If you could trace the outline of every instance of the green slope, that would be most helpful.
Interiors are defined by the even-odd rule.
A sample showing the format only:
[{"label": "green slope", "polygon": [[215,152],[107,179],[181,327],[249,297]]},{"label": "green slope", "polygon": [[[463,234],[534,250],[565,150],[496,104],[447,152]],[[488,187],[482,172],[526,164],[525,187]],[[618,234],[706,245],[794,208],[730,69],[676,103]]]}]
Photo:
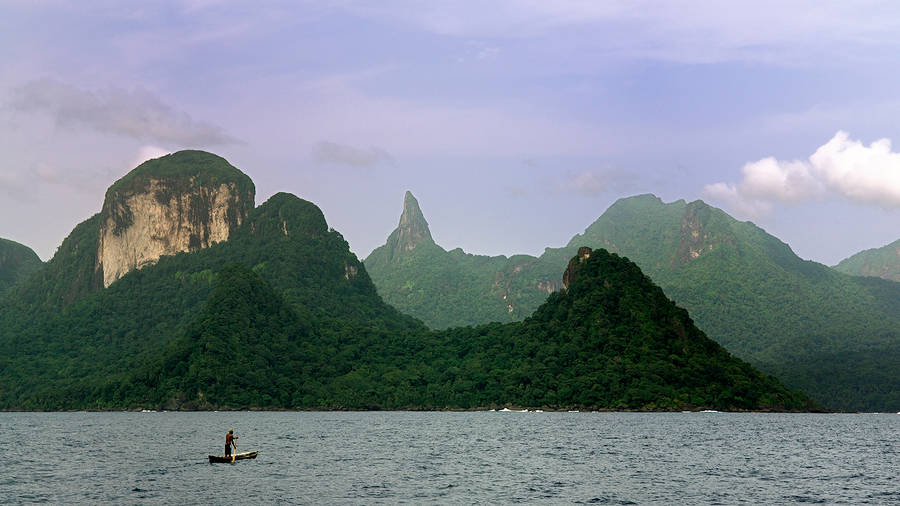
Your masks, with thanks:
[{"label": "green slope", "polygon": [[[49,266],[68,277],[36,276],[0,302],[0,409],[115,409],[147,407],[174,409],[283,408],[365,409],[467,408],[516,405],[561,409],[684,409],[688,408],[804,410],[816,405],[731,356],[697,329],[685,311],[676,307],[633,263],[601,250],[572,263],[567,274],[568,290],[556,293],[524,323],[493,324],[435,332],[382,302],[366,272],[339,233],[330,229],[316,205],[282,192],[249,213],[245,222],[226,241],[198,251],[163,257],[157,263],[129,273],[105,289],[90,284],[91,254],[81,254],[90,247],[96,217],[78,225]],[[410,223],[411,234],[398,236],[397,245],[427,244],[430,234]]]},{"label": "green slope", "polygon": [[872,276],[894,281],[900,282],[900,239],[883,247],[866,250],[851,256],[843,260],[834,267],[837,271],[856,276]]},{"label": "green slope", "polygon": [[[241,262],[222,266],[206,284],[210,291],[176,338],[143,347],[139,360],[126,360],[118,367],[85,368],[113,343],[94,341],[90,350],[69,350],[68,374],[78,370],[79,354],[91,353],[79,382],[43,382],[36,396],[20,390],[20,408],[119,408],[152,407],[171,409],[287,408],[366,409],[462,409],[493,406],[526,406],[550,409],[629,409],[672,410],[710,408],[724,410],[805,410],[818,408],[801,393],[784,388],[777,380],[736,359],[695,327],[686,311],[675,306],[633,263],[599,249],[584,257],[572,260],[568,275],[569,289],[554,294],[532,317],[521,323],[496,324],[434,332],[412,326],[403,331],[380,332],[375,328],[355,325],[340,317],[326,322],[304,320],[273,285]],[[166,269],[155,267],[139,272],[141,278],[156,278]],[[71,313],[64,321],[74,323]]]},{"label": "green slope", "polygon": [[[165,200],[172,194],[186,194],[202,185],[233,184],[241,196],[242,205],[253,207],[255,188],[249,177],[219,156],[201,151],[185,150],[144,162],[117,181],[107,189],[103,210],[76,226],[59,247],[53,257],[35,278],[20,284],[7,300],[6,305],[15,305],[15,311],[21,314],[41,314],[58,311],[74,302],[103,288],[103,273],[98,268],[98,246],[101,223],[104,216],[111,216],[122,226],[127,226],[131,219],[126,208],[118,204],[134,192],[145,191],[152,181],[162,182],[156,190],[156,197]],[[203,205],[194,205],[194,209],[203,210]],[[238,218],[230,215],[229,220],[233,222]],[[0,313],[4,309],[0,303]]]},{"label": "green slope", "polygon": [[[391,263],[372,263],[372,278],[387,301],[432,325],[439,321],[442,326],[467,325],[524,318],[546,298],[546,290],[579,246],[604,248],[633,260],[672,298],[689,310],[700,328],[736,355],[802,389],[836,409],[859,410],[894,410],[900,405],[900,378],[890,372],[900,368],[900,284],[881,280],[855,278],[797,257],[787,245],[749,222],[740,222],[701,201],[664,203],[650,194],[619,200],[564,248],[547,249],[539,259],[522,256],[490,272],[478,272],[457,259],[466,255],[422,254],[422,259],[407,253],[396,256]],[[435,271],[453,273],[454,269],[479,273],[472,286],[462,287],[470,296],[467,304],[485,309],[478,317],[443,302],[436,287],[450,284],[446,279],[434,276]],[[435,302],[424,312],[402,296],[401,286],[415,286]],[[503,281],[504,291],[489,291],[497,279]],[[499,298],[505,308],[484,315],[487,309],[497,307]]]},{"label": "green slope", "polygon": [[[421,324],[382,303],[364,269],[339,233],[329,230],[321,212],[315,205],[288,194],[279,194],[251,212],[247,220],[231,240],[200,251],[161,258],[157,264],[130,273],[106,288],[86,293],[64,307],[53,309],[46,305],[44,295],[58,289],[53,279],[47,279],[47,288],[36,283],[21,295],[33,294],[34,300],[5,298],[0,305],[0,346],[9,351],[0,357],[0,408],[49,409],[132,406],[137,399],[132,394],[130,374],[152,361],[176,339],[185,334],[213,291],[217,273],[229,264],[242,264],[269,282],[297,315],[303,332],[313,336],[339,341],[362,335],[383,337],[390,333],[398,335],[423,328]],[[332,357],[335,365],[352,358]],[[43,303],[45,311],[32,310]],[[70,252],[61,248],[59,255]]]},{"label": "green slope", "polygon": [[24,280],[37,271],[41,269],[43,263],[34,251],[22,244],[6,239],[0,238],[0,296],[13,285]]},{"label": "green slope", "polygon": [[402,311],[415,316],[431,327],[437,329],[490,322],[509,322],[521,320],[528,316],[546,299],[547,295],[560,287],[559,275],[565,261],[546,274],[546,280],[540,289],[521,288],[522,270],[534,264],[536,258],[523,255],[511,257],[474,255],[465,253],[460,249],[446,251],[434,242],[418,203],[411,193],[407,192],[404,199],[404,209],[399,223],[384,245],[372,251],[365,261],[366,268],[384,300]]}]

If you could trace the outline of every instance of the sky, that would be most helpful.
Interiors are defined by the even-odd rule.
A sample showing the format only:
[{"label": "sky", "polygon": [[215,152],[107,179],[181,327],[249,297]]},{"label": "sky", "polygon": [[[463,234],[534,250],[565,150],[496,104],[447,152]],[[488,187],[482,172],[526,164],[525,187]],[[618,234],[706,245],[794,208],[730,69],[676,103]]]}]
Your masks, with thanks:
[{"label": "sky", "polygon": [[416,195],[438,245],[481,255],[540,254],[580,233],[619,198],[651,192],[665,201],[702,199],[741,220],[750,220],[791,246],[798,256],[831,265],[861,250],[883,246],[900,238],[900,145],[900,74],[900,3],[888,1],[541,1],[250,1],[184,0],[133,2],[104,1],[0,0],[0,237],[26,244],[48,261],[73,227],[101,210],[105,189],[144,160],[182,149],[200,149],[219,154],[255,181],[257,206],[277,192],[289,192],[318,205],[361,260],[383,243],[399,221],[405,190]]}]

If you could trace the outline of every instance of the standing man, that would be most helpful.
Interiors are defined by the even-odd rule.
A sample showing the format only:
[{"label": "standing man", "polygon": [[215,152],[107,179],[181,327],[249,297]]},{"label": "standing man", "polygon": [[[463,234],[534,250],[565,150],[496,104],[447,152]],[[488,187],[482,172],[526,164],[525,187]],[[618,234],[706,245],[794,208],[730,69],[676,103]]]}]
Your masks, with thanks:
[{"label": "standing man", "polygon": [[239,438],[233,435],[233,429],[230,429],[226,435],[225,450],[225,457],[231,456],[231,452],[232,446],[236,451],[236,445],[235,440]]}]

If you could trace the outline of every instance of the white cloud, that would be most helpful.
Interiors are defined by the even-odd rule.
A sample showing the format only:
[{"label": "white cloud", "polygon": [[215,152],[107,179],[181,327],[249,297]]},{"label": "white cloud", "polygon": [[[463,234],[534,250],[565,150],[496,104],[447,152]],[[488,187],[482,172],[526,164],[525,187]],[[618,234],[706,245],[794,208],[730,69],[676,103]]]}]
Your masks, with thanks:
[{"label": "white cloud", "polygon": [[144,90],[129,91],[113,88],[98,92],[85,91],[55,80],[42,79],[25,84],[14,90],[10,106],[14,110],[21,113],[45,113],[50,115],[59,126],[72,129],[88,128],[103,133],[120,135],[137,139],[147,139],[166,144],[196,147],[231,144],[238,141],[223,132],[221,128],[206,123],[193,120],[188,114],[174,110],[154,95]]},{"label": "white cloud", "polygon": [[737,184],[717,183],[705,186],[705,195],[725,202],[742,213],[755,217],[768,213],[774,202],[795,203],[831,194],[840,196],[859,202],[890,207],[900,207],[900,153],[891,152],[891,140],[881,139],[866,146],[859,141],[850,140],[847,132],[839,131],[827,143],[820,147],[805,161],[780,161],[770,157],[743,166],[743,180]]},{"label": "white cloud", "polygon": [[891,152],[891,140],[881,139],[872,143],[867,147],[858,141],[849,140],[848,133],[838,132],[829,142],[819,148],[810,158],[810,163],[821,176],[829,187],[849,198],[857,201],[875,203],[889,207],[900,207],[900,153]]}]

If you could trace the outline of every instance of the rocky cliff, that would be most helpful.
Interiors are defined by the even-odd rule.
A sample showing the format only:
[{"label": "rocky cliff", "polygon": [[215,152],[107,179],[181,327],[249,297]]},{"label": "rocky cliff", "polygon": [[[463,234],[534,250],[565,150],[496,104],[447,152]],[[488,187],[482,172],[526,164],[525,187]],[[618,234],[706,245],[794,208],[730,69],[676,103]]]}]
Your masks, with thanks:
[{"label": "rocky cliff", "polygon": [[404,206],[398,226],[389,238],[386,244],[390,259],[394,259],[397,255],[411,251],[421,244],[434,244],[428,225],[420,208],[417,200],[409,190],[404,195]]},{"label": "rocky cliff", "polygon": [[592,249],[588,247],[580,247],[577,252],[577,255],[570,260],[568,266],[564,272],[562,281],[564,289],[568,290],[570,286],[576,282],[578,269],[578,265],[589,259],[592,252]]},{"label": "rocky cliff", "polygon": [[132,270],[156,263],[161,256],[198,250],[228,239],[232,232],[243,222],[254,205],[255,188],[250,178],[218,156],[200,151],[182,151],[143,163],[113,185],[107,191],[100,217],[96,268],[106,287]]}]

